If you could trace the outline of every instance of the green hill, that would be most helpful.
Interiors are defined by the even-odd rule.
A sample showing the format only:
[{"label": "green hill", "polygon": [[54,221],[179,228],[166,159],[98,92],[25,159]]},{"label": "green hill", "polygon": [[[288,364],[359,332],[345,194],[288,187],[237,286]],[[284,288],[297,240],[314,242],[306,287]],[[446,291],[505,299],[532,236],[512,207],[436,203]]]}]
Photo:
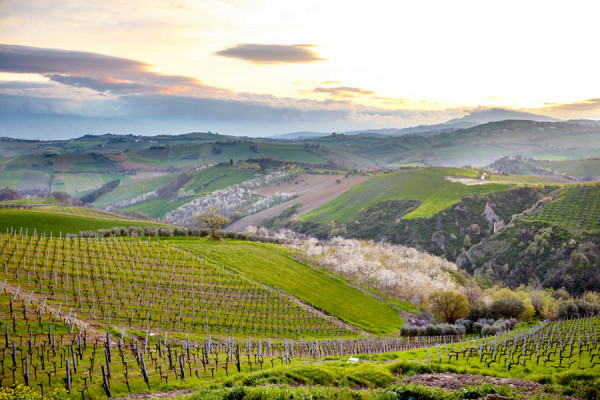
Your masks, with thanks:
[{"label": "green hill", "polygon": [[88,209],[72,208],[55,208],[47,209],[0,209],[0,231],[10,230],[12,228],[18,231],[22,228],[23,232],[27,230],[33,233],[35,229],[39,233],[45,232],[49,235],[51,231],[54,236],[69,233],[79,233],[80,231],[91,230],[106,229],[119,226],[127,227],[132,226],[165,226],[155,222],[126,219],[112,214],[92,211],[91,213]]},{"label": "green hill", "polygon": [[547,168],[560,173],[564,173],[570,176],[584,177],[587,176],[592,177],[595,179],[600,179],[600,158],[588,158],[590,159],[572,160],[549,161],[547,160],[535,160],[531,162],[543,168]]},{"label": "green hill", "polygon": [[288,255],[280,254],[266,245],[248,242],[232,241],[214,242],[207,239],[171,239],[170,243],[216,263],[225,265],[243,275],[277,288],[342,320],[359,328],[375,333],[386,333],[397,332],[403,324],[398,311],[374,298],[357,290],[338,279],[300,263]]},{"label": "green hill", "polygon": [[563,187],[553,201],[547,202],[527,217],[528,220],[535,220],[549,222],[555,224],[566,226],[573,229],[595,230],[600,229],[600,183],[591,183],[589,184],[568,185]]},{"label": "green hill", "polygon": [[361,210],[381,202],[393,200],[416,200],[421,204],[413,211],[405,215],[406,219],[429,217],[459,201],[464,195],[472,193],[487,193],[507,190],[510,186],[506,184],[492,183],[476,185],[467,185],[462,183],[445,180],[445,177],[473,177],[477,176],[477,171],[457,168],[420,168],[394,172],[375,176],[351,189],[333,200],[301,217],[301,221],[320,222],[332,221],[341,222],[349,222],[357,217]]}]

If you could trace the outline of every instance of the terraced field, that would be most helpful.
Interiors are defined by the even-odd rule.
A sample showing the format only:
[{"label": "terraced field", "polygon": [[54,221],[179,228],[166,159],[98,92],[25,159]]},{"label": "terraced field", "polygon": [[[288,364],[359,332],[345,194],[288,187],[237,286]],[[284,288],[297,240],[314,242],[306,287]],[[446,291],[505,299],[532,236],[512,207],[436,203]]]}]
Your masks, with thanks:
[{"label": "terraced field", "polygon": [[477,171],[457,168],[443,168],[431,167],[397,171],[376,176],[354,187],[328,203],[304,215],[300,219],[306,221],[327,222],[325,221],[348,222],[357,217],[361,209],[371,206],[379,202],[391,200],[417,200],[422,203],[416,210],[406,215],[405,218],[412,218],[429,217],[459,201],[462,196],[472,193],[486,193],[507,190],[511,185],[500,183],[492,183],[481,185],[467,185],[462,183],[445,180],[447,176],[458,177],[473,177],[477,176]]},{"label": "terraced field", "polygon": [[528,216],[528,220],[538,220],[566,226],[571,228],[587,230],[595,230],[600,229],[600,183],[590,183],[565,186],[555,200],[548,202],[544,204],[532,214]]}]

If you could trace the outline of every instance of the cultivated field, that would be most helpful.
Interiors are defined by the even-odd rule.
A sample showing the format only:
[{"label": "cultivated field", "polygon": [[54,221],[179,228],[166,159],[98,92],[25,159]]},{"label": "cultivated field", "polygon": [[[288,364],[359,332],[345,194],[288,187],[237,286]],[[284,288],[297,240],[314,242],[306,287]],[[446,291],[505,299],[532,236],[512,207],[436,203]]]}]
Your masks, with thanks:
[{"label": "cultivated field", "polygon": [[545,203],[534,212],[527,217],[530,220],[540,220],[566,226],[573,229],[595,230],[600,229],[600,183],[584,184],[570,185],[563,187],[555,200]]},{"label": "cultivated field", "polygon": [[382,201],[393,200],[417,200],[422,203],[416,210],[406,215],[405,218],[429,217],[459,201],[462,196],[471,193],[486,193],[507,190],[510,186],[506,184],[494,183],[483,185],[467,185],[457,182],[451,182],[445,179],[447,176],[472,178],[477,175],[477,171],[464,169],[431,167],[398,171],[375,176],[349,190],[333,200],[301,217],[302,220],[324,222],[333,220],[337,222],[348,222],[357,217],[361,209],[368,207]]},{"label": "cultivated field", "polygon": [[297,194],[297,197],[289,201],[245,217],[233,223],[226,228],[229,230],[240,232],[249,226],[259,226],[265,219],[274,217],[280,214],[289,207],[295,204],[302,204],[296,213],[299,216],[303,215],[330,201],[355,186],[370,178],[366,176],[359,176],[351,175],[346,178],[342,175],[326,175],[300,174],[298,177],[290,181],[273,183],[267,186],[256,189],[256,192],[260,195],[270,195],[280,192],[293,192]]}]

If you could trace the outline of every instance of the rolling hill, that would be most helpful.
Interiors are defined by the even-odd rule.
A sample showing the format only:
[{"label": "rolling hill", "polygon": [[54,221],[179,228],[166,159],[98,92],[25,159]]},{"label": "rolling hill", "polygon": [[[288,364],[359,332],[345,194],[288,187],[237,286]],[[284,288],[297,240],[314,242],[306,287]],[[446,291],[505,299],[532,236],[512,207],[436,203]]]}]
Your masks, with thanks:
[{"label": "rolling hill", "polygon": [[376,176],[344,193],[330,202],[302,216],[301,220],[309,222],[321,222],[333,221],[347,223],[357,218],[361,210],[381,202],[393,200],[412,200],[418,202],[418,206],[403,217],[407,219],[429,217],[457,202],[465,195],[471,193],[486,193],[507,190],[509,185],[489,182],[484,184],[478,184],[477,180],[473,180],[475,184],[471,184],[471,179],[467,180],[468,184],[448,181],[446,177],[458,177],[473,178],[477,175],[477,171],[457,168],[433,168],[411,169],[388,173]]}]

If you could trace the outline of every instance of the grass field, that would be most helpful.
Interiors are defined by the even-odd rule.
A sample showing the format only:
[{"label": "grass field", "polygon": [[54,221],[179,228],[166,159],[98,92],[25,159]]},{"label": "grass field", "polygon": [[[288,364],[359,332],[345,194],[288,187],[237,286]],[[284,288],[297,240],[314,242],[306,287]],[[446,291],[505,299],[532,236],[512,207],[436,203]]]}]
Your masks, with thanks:
[{"label": "grass field", "polygon": [[363,183],[354,187],[328,203],[302,216],[301,220],[324,222],[329,221],[348,222],[357,217],[361,209],[371,206],[381,201],[394,200],[416,200],[421,201],[421,205],[414,211],[406,215],[405,218],[414,218],[429,217],[459,201],[462,196],[472,193],[486,193],[506,190],[511,186],[507,184],[493,183],[481,185],[469,185],[445,180],[445,176],[459,176],[474,177],[478,173],[472,170],[453,168],[440,168],[432,167],[399,171],[376,176]]},{"label": "grass field", "polygon": [[32,233],[35,229],[39,233],[46,232],[49,236],[50,232],[55,235],[70,233],[78,233],[81,231],[90,230],[107,229],[112,227],[121,226],[127,227],[132,226],[162,226],[162,224],[145,221],[100,217],[54,211],[34,210],[0,209],[0,232],[12,228],[18,231],[22,228],[24,233],[27,230]]},{"label": "grass field", "polygon": [[589,158],[591,159],[575,160],[555,160],[557,161],[535,160],[531,162],[543,168],[547,168],[560,173],[566,173],[567,175],[580,177],[587,176],[591,176],[600,179],[600,158]]},{"label": "grass field", "polygon": [[528,220],[540,220],[570,227],[571,228],[587,230],[596,230],[600,229],[600,183],[569,185],[563,187],[556,200],[544,204],[532,214],[528,216]]},{"label": "grass field", "polygon": [[289,294],[331,314],[344,321],[363,329],[376,333],[388,333],[398,331],[402,325],[399,313],[391,307],[347,285],[343,281],[332,278],[324,273],[310,268],[298,262],[290,256],[277,253],[266,245],[247,242],[233,241],[214,242],[207,239],[171,239],[170,243],[220,264],[224,264],[238,272],[271,286],[280,288]]}]

